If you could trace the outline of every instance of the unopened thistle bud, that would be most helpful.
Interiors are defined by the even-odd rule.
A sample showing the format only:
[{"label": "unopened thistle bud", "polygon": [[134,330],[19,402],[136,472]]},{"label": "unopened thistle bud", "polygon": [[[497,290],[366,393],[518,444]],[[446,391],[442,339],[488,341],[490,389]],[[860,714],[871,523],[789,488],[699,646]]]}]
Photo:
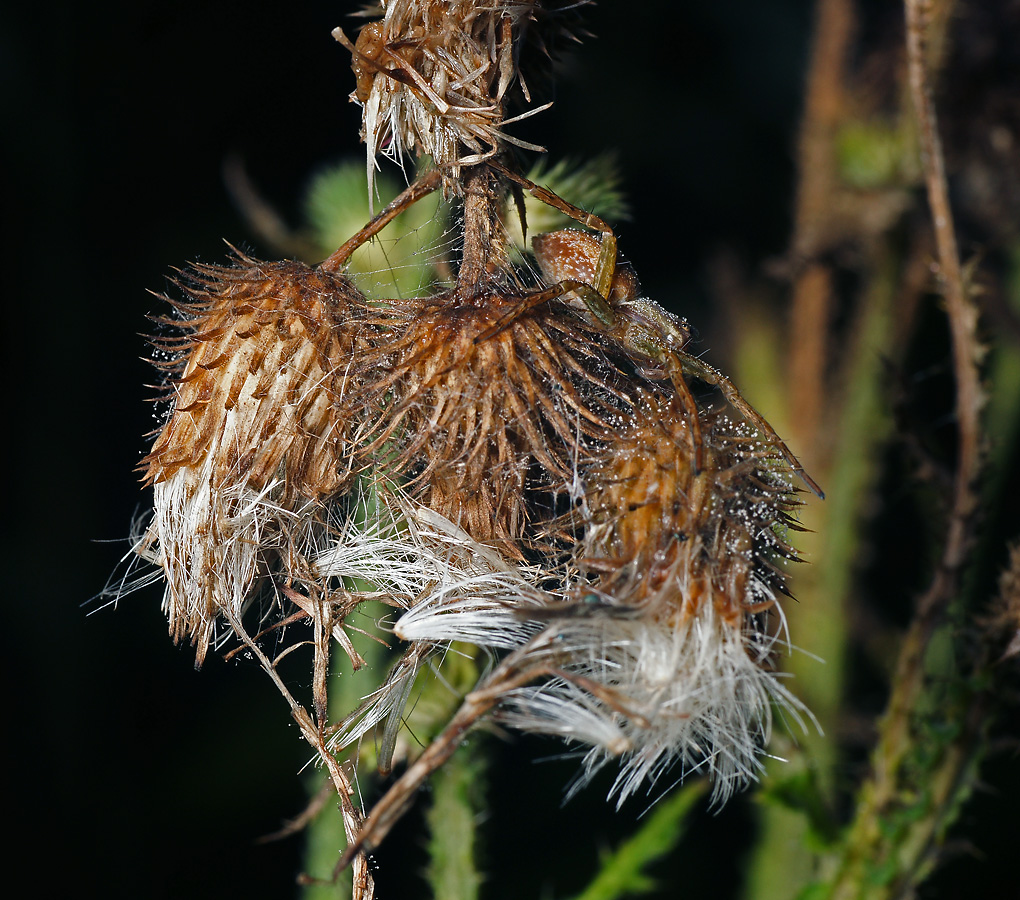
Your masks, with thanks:
[{"label": "unopened thistle bud", "polygon": [[291,262],[263,263],[240,255],[235,267],[198,266],[181,281],[187,300],[173,302],[183,320],[164,320],[185,329],[184,335],[155,341],[172,375],[167,386],[170,412],[142,466],[146,481],[154,486],[154,516],[141,549],[162,567],[166,580],[165,606],[174,640],[191,639],[200,665],[212,639],[217,613],[227,611],[238,617],[281,554],[297,555],[322,502],[339,492],[350,474],[346,461],[347,426],[338,412],[347,367],[357,341],[352,323],[361,308],[361,297],[346,279]]}]

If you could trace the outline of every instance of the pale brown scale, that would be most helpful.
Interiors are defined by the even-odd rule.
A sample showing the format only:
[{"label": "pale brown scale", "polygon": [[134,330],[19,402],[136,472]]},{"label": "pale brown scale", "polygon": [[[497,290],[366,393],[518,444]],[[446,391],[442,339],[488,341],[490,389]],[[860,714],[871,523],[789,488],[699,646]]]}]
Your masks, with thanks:
[{"label": "pale brown scale", "polygon": [[199,267],[187,288],[190,302],[178,305],[192,316],[186,343],[173,339],[159,345],[178,358],[179,370],[169,383],[175,405],[141,466],[146,483],[163,482],[183,467],[193,469],[212,453],[212,485],[237,484],[260,490],[277,478],[283,483],[282,503],[294,497],[325,497],[337,491],[347,474],[338,467],[346,425],[338,416],[337,399],[343,393],[341,361],[349,359],[356,345],[351,326],[354,311],[364,301],[345,277],[315,270],[296,262],[264,263],[242,258],[238,267]]}]

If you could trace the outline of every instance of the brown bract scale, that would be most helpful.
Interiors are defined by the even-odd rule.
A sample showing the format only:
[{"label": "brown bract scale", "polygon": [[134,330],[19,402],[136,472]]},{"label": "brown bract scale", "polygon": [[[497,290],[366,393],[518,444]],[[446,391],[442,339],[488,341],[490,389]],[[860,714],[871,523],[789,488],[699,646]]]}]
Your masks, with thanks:
[{"label": "brown bract scale", "polygon": [[361,344],[359,320],[365,309],[360,293],[343,277],[315,270],[296,262],[263,263],[241,255],[234,267],[197,266],[180,281],[187,299],[171,302],[184,319],[162,321],[184,328],[183,336],[158,338],[154,344],[168,358],[159,365],[169,369],[170,412],[141,468],[155,492],[155,514],[142,549],[163,567],[167,583],[165,602],[174,639],[191,638],[197,645],[199,662],[206,652],[217,613],[227,610],[240,614],[259,582],[282,553],[297,559],[317,517],[307,512],[341,490],[350,476],[347,424],[339,412],[351,359]]},{"label": "brown bract scale", "polygon": [[630,361],[607,348],[604,337],[559,303],[545,304],[513,317],[523,298],[509,291],[482,291],[463,303],[457,292],[382,309],[375,325],[390,336],[362,358],[356,374],[361,387],[351,400],[356,407],[376,409],[362,438],[365,466],[384,458],[390,471],[404,474],[414,498],[464,529],[477,542],[497,541],[509,556],[519,558],[529,529],[550,516],[559,496],[570,492],[580,460],[586,459],[629,403],[623,371]]}]

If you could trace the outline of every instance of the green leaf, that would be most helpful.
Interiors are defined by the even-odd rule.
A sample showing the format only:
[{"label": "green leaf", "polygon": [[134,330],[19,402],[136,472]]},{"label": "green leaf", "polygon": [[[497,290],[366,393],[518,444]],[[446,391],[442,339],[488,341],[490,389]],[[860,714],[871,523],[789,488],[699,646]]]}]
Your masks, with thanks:
[{"label": "green leaf", "polygon": [[644,869],[673,850],[684,835],[688,817],[707,789],[706,781],[698,781],[683,787],[660,801],[635,835],[627,840],[615,851],[606,856],[601,870],[587,888],[576,900],[609,900],[646,893],[654,887],[654,881],[644,874]]}]

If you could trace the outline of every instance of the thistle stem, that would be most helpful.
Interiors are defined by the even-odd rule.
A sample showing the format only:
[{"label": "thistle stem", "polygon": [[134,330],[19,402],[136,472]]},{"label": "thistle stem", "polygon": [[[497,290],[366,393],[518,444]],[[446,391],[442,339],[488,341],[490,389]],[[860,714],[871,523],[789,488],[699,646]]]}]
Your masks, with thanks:
[{"label": "thistle stem", "polygon": [[458,278],[458,291],[463,298],[474,297],[480,285],[502,266],[505,256],[505,249],[494,237],[497,226],[499,193],[497,175],[486,165],[478,165],[467,169],[463,177],[464,200],[463,243],[463,256]]}]

